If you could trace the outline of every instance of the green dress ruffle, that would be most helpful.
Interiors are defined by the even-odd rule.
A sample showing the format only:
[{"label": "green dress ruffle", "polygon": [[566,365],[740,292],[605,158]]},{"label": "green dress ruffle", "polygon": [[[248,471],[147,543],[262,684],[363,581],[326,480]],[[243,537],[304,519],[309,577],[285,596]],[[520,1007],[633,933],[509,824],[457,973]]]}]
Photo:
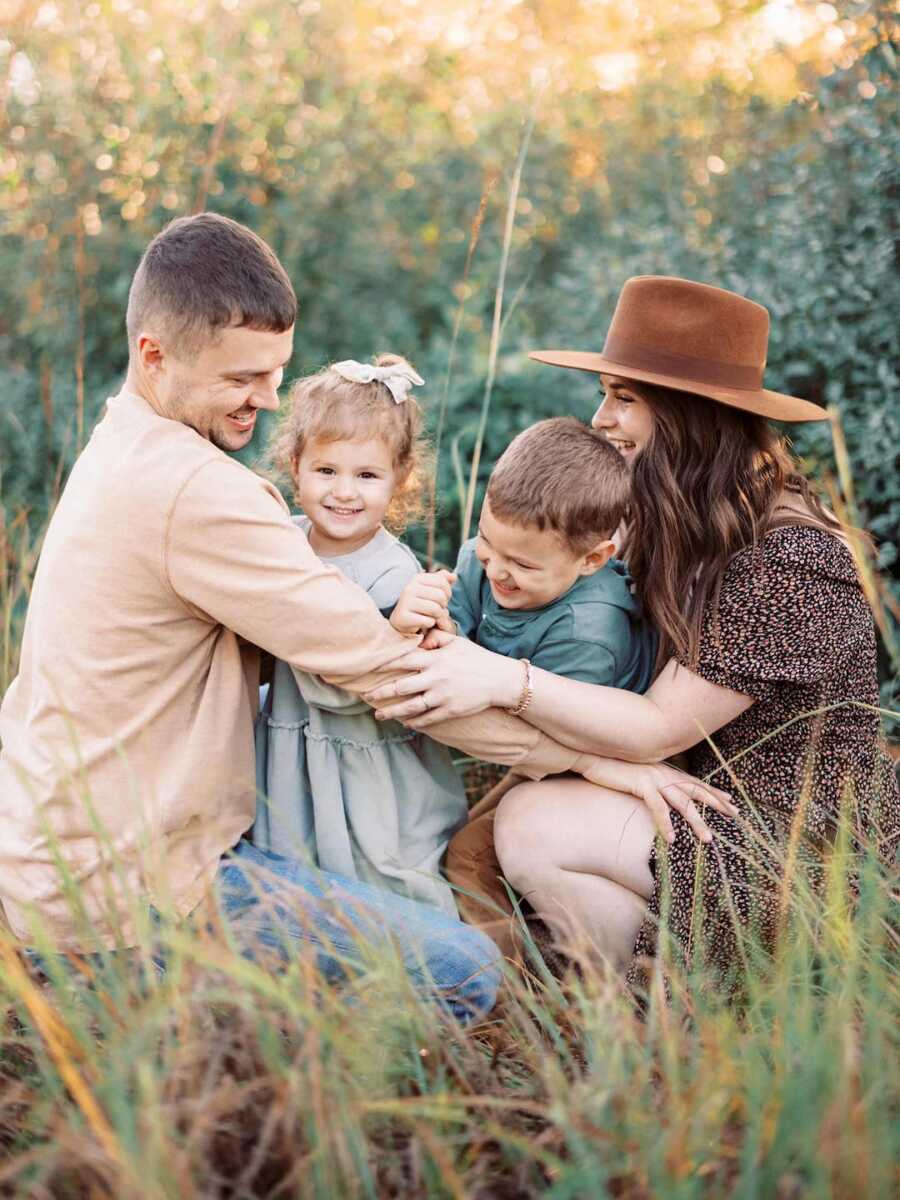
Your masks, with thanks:
[{"label": "green dress ruffle", "polygon": [[[446,748],[399,723],[375,721],[372,709],[353,695],[278,660],[256,727],[257,789],[260,797],[251,837],[256,846],[282,855],[309,860],[325,870],[387,888],[457,915],[452,890],[440,874],[440,863],[451,835],[467,819],[464,789]],[[328,560],[365,588],[380,609],[392,607],[406,582],[421,568],[411,552],[382,528],[369,544],[354,554]]]}]

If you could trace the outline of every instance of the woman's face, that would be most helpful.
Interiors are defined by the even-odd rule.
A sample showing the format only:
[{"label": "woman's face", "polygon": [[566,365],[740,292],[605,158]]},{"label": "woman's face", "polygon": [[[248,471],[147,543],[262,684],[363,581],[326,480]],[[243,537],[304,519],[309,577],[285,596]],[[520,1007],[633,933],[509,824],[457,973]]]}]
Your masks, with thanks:
[{"label": "woman's face", "polygon": [[600,431],[629,464],[647,443],[653,430],[654,421],[651,408],[636,389],[636,384],[617,376],[601,374],[601,402],[592,419],[592,427]]}]

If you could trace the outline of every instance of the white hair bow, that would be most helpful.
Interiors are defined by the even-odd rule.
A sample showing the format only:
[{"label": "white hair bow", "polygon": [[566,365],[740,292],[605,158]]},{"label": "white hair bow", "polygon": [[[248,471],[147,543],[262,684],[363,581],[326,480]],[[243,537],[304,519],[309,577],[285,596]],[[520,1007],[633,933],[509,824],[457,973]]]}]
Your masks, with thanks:
[{"label": "white hair bow", "polygon": [[381,366],[360,363],[355,360],[346,360],[333,365],[332,369],[349,381],[360,383],[382,382],[387,386],[395,403],[400,404],[408,399],[410,390],[413,385],[421,385],[425,382],[410,365],[404,362]]}]

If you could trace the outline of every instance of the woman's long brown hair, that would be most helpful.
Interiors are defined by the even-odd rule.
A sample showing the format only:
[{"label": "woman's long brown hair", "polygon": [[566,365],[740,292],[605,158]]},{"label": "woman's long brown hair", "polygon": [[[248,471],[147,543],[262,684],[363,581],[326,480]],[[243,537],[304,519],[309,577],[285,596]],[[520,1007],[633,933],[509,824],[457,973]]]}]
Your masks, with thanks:
[{"label": "woman's long brown hair", "polygon": [[[815,489],[799,470],[784,441],[762,417],[695,395],[641,383],[630,387],[651,406],[654,422],[652,435],[633,463],[633,492],[624,551],[645,612],[659,632],[658,670],[674,655],[689,665],[696,664],[705,609],[711,603],[715,615],[722,578],[729,560],[741,549],[757,547],[763,534],[779,525],[806,524],[842,535],[846,527],[824,508]],[[797,494],[808,512],[777,511],[784,492]]]}]

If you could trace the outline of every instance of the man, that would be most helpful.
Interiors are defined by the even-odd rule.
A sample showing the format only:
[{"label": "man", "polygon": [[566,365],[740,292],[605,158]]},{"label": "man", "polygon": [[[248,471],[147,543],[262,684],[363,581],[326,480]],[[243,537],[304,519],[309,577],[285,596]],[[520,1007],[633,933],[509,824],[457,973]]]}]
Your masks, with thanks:
[{"label": "man", "polygon": [[[389,933],[459,1017],[491,1008],[497,985],[496,950],[481,934],[421,905],[260,853],[240,840],[255,816],[253,726],[258,690],[258,648],[359,693],[415,668],[422,655],[390,627],[361,590],[315,557],[274,487],[225,454],[249,443],[259,409],[275,409],[283,371],[291,355],[296,302],[289,280],[271,249],[246,227],[209,213],[174,221],[150,243],[132,282],[127,318],[130,357],[127,379],[77,462],[49,525],[31,595],[18,674],[0,707],[0,900],[7,924],[22,942],[33,942],[36,921],[59,948],[128,947],[136,942],[136,914],[151,907],[186,917],[213,893],[229,918],[240,912],[258,937],[318,937],[332,948],[346,942],[347,920],[366,936]],[[477,756],[508,763],[534,778],[574,767],[579,757],[509,714],[490,709],[476,718],[443,722],[430,733]],[[262,894],[272,901],[262,920]]]}]

